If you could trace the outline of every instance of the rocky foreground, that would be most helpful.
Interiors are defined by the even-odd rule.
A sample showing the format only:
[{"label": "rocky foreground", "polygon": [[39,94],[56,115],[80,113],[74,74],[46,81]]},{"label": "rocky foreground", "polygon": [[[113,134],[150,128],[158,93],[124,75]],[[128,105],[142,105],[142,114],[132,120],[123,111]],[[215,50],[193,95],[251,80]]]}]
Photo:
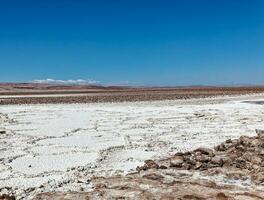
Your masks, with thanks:
[{"label": "rocky foreground", "polygon": [[264,199],[264,187],[262,187],[264,182],[264,131],[257,130],[257,136],[253,137],[246,137],[244,136],[234,140],[228,140],[213,149],[200,148],[190,152],[178,153],[171,157],[160,161],[147,160],[143,166],[137,168],[138,172],[124,176],[100,177],[96,177],[91,180],[94,187],[93,191],[81,193],[48,193],[38,194],[34,199],[129,199],[200,199],[215,199],[219,200],[234,199]]},{"label": "rocky foreground", "polygon": [[[100,177],[96,177],[92,178],[93,189],[91,192],[71,193],[44,193],[38,194],[33,198],[37,200],[52,199],[133,199],[194,199],[198,200],[209,199],[223,200],[234,199],[240,200],[245,199],[264,199],[264,131],[257,130],[257,136],[253,137],[249,137],[243,136],[238,139],[232,140],[228,140],[212,149],[200,148],[193,151],[182,153],[177,153],[171,157],[160,161],[147,160],[143,166],[137,168],[138,172],[124,176]],[[16,199],[7,195],[1,195],[0,199],[5,200]]]}]

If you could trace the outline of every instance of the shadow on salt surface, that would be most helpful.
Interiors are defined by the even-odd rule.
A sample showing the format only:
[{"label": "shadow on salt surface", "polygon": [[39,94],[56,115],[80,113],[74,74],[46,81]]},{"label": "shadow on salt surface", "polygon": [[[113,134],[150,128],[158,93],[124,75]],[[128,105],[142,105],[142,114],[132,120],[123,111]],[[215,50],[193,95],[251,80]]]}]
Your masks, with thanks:
[{"label": "shadow on salt surface", "polygon": [[60,171],[65,171],[69,168],[77,166],[83,166],[89,163],[93,163],[95,162],[97,158],[97,154],[95,153],[82,153],[78,152],[78,153],[63,154],[55,155],[46,155],[31,157],[33,156],[26,156],[15,159],[14,161],[9,164],[12,168],[15,171],[30,175],[37,175],[45,172]]},{"label": "shadow on salt surface", "polygon": [[262,101],[243,101],[243,103],[248,103],[253,104],[264,105],[264,100],[260,100]]}]

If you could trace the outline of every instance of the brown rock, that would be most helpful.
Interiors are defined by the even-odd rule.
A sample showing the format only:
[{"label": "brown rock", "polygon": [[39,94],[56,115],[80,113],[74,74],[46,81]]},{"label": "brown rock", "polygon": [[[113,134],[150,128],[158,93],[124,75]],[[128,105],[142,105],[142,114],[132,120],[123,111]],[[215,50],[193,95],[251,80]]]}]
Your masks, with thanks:
[{"label": "brown rock", "polygon": [[208,162],[212,159],[211,158],[209,155],[201,154],[203,155],[196,156],[195,159],[196,161],[203,162]]},{"label": "brown rock", "polygon": [[222,193],[218,193],[216,197],[216,200],[229,200],[229,199],[225,194],[221,192]]},{"label": "brown rock", "polygon": [[221,167],[223,166],[223,159],[221,157],[217,156],[216,156],[212,158],[211,161],[212,163],[217,165]]},{"label": "brown rock", "polygon": [[259,184],[263,184],[264,182],[264,173],[263,172],[261,173],[256,174],[258,175],[253,175],[253,179]]},{"label": "brown rock", "polygon": [[218,151],[225,151],[226,149],[225,144],[223,143],[215,147],[215,150]]},{"label": "brown rock", "polygon": [[197,162],[194,168],[195,170],[196,168],[196,170],[201,168],[202,164],[201,162]]},{"label": "brown rock", "polygon": [[0,195],[0,200],[15,200],[15,198],[16,197],[12,196],[6,194],[2,194],[4,195]]},{"label": "brown rock", "polygon": [[232,141],[233,140],[230,139],[226,140],[226,143],[232,143]]},{"label": "brown rock", "polygon": [[160,169],[167,169],[168,167],[164,165],[160,165],[159,168]]},{"label": "brown rock", "polygon": [[146,160],[144,165],[142,167],[138,167],[137,170],[141,171],[139,170],[155,169],[158,169],[159,167],[159,165],[155,162],[152,160]]},{"label": "brown rock", "polygon": [[151,179],[152,180],[160,180],[164,178],[162,175],[156,173],[153,173],[149,174],[143,175],[143,178]]},{"label": "brown rock", "polygon": [[258,138],[263,139],[264,139],[264,130],[257,129],[255,130],[258,136]]},{"label": "brown rock", "polygon": [[171,158],[170,161],[170,166],[173,167],[181,167],[184,161],[182,156],[175,156]]},{"label": "brown rock", "polygon": [[199,148],[194,151],[195,152],[201,152],[201,153],[206,155],[213,156],[214,154],[212,149],[206,148]]},{"label": "brown rock", "polygon": [[243,156],[243,158],[247,161],[253,163],[251,164],[256,164],[257,165],[261,164],[262,160],[261,158],[256,155],[246,152]]},{"label": "brown rock", "polygon": [[225,151],[228,153],[235,153],[237,150],[236,146],[231,146],[233,147],[228,147],[230,148]]},{"label": "brown rock", "polygon": [[244,159],[240,158],[237,159],[233,162],[235,166],[236,167],[242,169],[246,169],[247,167],[247,163]]},{"label": "brown rock", "polygon": [[240,144],[244,145],[245,146],[251,146],[251,143],[252,139],[246,136],[241,136],[240,139]]},{"label": "brown rock", "polygon": [[251,141],[251,146],[256,147],[260,146],[262,143],[257,139],[255,139]]}]

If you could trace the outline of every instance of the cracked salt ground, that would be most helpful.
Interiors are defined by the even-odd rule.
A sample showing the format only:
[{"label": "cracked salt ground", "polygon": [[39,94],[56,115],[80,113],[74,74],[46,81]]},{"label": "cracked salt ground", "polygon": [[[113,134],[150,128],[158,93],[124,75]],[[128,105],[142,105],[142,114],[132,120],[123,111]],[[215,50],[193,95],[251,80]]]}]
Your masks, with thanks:
[{"label": "cracked salt ground", "polygon": [[93,175],[107,175],[132,172],[138,165],[142,165],[144,160],[163,158],[175,152],[191,150],[200,147],[212,147],[227,139],[236,138],[242,135],[255,135],[254,128],[264,128],[264,105],[246,103],[237,100],[228,102],[199,104],[193,103],[185,104],[175,101],[129,103],[76,104],[68,105],[20,105],[0,106],[0,127],[5,129],[6,133],[0,135],[0,188],[11,187],[15,190],[39,187],[37,191],[63,191],[72,190],[77,191],[88,190],[89,177]]}]

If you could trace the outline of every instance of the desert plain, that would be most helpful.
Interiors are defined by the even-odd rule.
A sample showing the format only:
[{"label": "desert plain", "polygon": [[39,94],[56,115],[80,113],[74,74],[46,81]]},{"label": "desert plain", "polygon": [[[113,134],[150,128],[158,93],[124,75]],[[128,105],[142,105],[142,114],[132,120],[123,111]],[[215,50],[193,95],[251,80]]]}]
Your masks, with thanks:
[{"label": "desert plain", "polygon": [[2,199],[184,199],[264,199],[264,170],[262,165],[264,146],[264,87],[213,87],[151,88],[108,87],[88,86],[62,86],[31,84],[0,84],[0,194]]}]

